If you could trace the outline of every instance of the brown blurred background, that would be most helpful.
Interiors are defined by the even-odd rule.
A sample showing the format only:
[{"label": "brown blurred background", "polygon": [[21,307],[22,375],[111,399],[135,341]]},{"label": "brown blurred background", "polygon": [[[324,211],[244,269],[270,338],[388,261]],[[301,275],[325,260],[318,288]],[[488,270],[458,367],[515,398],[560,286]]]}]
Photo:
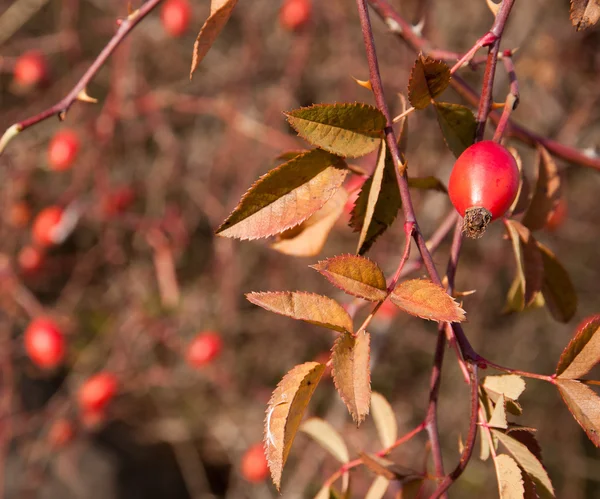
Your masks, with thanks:
[{"label": "brown blurred background", "polygon": [[[297,34],[283,30],[278,21],[279,1],[242,1],[190,83],[188,74],[194,37],[208,14],[209,1],[193,1],[193,21],[186,35],[176,40],[166,35],[155,12],[142,22],[109,60],[87,89],[99,104],[75,103],[63,124],[53,118],[17,136],[0,159],[0,252],[8,257],[18,278],[0,286],[2,401],[0,457],[6,498],[265,498],[278,496],[272,485],[250,485],[240,477],[240,458],[250,445],[261,440],[265,405],[278,380],[296,364],[314,359],[332,346],[332,333],[263,311],[245,301],[244,292],[263,290],[306,290],[324,293],[346,303],[350,301],[307,266],[323,257],[355,251],[358,236],[341,219],[319,258],[295,258],[275,253],[265,241],[241,242],[212,236],[254,180],[273,166],[278,153],[306,146],[290,130],[281,111],[320,102],[373,101],[370,93],[351,80],[369,78],[355,3],[347,0],[314,1],[312,24]],[[600,172],[559,162],[566,188],[567,218],[557,230],[538,234],[569,270],[581,302],[575,319],[566,325],[555,322],[544,308],[508,316],[501,313],[516,268],[500,223],[490,229],[482,240],[465,242],[456,288],[478,290],[463,302],[469,318],[465,330],[477,351],[501,365],[550,374],[579,319],[600,311],[600,262],[598,258]],[[502,48],[520,47],[515,59],[522,100],[513,118],[532,130],[584,150],[600,146],[600,30],[577,33],[570,24],[567,0],[516,2]],[[0,0],[0,130],[55,103],[68,92],[116,30],[116,19],[128,14],[125,0]],[[418,424],[426,407],[436,325],[399,314],[390,324],[374,323],[373,389],[383,393],[394,406],[402,434]],[[519,424],[535,427],[558,498],[600,498],[600,456],[549,385],[528,380]],[[491,24],[493,17],[483,1],[393,1],[399,12],[411,21],[426,17],[424,33],[437,47],[464,53]],[[14,223],[12,207],[25,200],[33,214],[51,204],[66,205],[78,200],[83,214],[70,239],[50,252],[42,270],[31,275],[18,270],[17,252],[30,241],[30,222]],[[25,357],[21,341],[31,299],[59,318],[69,334],[68,366],[50,376],[35,369]],[[413,175],[436,175],[446,183],[453,163],[432,113],[423,111],[410,117],[408,161]],[[284,473],[282,498],[311,497],[338,465],[304,435],[298,435]],[[468,428],[468,391],[449,351],[441,391],[440,426],[446,466],[450,470],[459,457],[457,440]],[[74,396],[84,377],[103,368],[117,372],[123,386],[105,421],[91,427],[77,420]],[[345,437],[354,456],[361,450],[378,451],[372,420],[356,430],[329,379],[323,379],[307,412],[327,418]],[[394,94],[404,91],[415,54],[387,33],[385,25],[372,15],[386,95],[395,111],[400,108]],[[23,94],[15,90],[11,72],[17,57],[31,48],[44,52],[51,73],[46,88]],[[63,173],[47,171],[46,147],[53,133],[64,127],[76,129],[83,141],[75,168]],[[192,370],[178,353],[197,331],[217,330],[224,339],[223,356],[203,370]],[[449,497],[496,497],[493,465],[475,457]],[[414,193],[417,216],[427,238],[452,208],[443,193]],[[399,220],[368,254],[389,274],[395,269],[404,238]],[[135,190],[136,201],[124,214],[107,220],[100,209],[108,191],[124,184]],[[48,445],[46,435],[53,420],[66,414],[78,426],[74,441],[56,451]],[[393,454],[396,462],[419,469],[425,454],[422,435]],[[166,307],[159,287],[160,273],[173,262],[176,270],[177,306]],[[361,498],[373,476],[362,468],[354,473],[354,495]],[[515,142],[524,160],[525,175],[534,179],[533,151]],[[499,65],[494,98],[503,102],[507,89],[506,74]],[[439,270],[446,269],[448,240],[434,256]],[[482,73],[463,69],[462,74],[477,87]],[[372,155],[356,163],[372,169]],[[443,98],[460,102],[450,89]]]}]

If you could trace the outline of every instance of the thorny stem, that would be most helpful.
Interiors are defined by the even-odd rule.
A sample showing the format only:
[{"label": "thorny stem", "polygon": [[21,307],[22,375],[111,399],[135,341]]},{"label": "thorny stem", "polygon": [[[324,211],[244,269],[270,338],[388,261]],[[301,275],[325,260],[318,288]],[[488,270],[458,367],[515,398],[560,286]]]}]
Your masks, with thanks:
[{"label": "thorny stem", "polygon": [[99,70],[133,28],[156,7],[163,0],[149,0],[123,20],[115,34],[108,43],[102,50],[96,59],[68,94],[56,104],[37,114],[13,125],[6,130],[0,139],[0,156],[6,146],[12,138],[22,131],[51,117],[57,114],[61,121],[64,120],[67,112],[76,100],[85,100],[79,97],[83,95],[89,82],[93,79]]}]

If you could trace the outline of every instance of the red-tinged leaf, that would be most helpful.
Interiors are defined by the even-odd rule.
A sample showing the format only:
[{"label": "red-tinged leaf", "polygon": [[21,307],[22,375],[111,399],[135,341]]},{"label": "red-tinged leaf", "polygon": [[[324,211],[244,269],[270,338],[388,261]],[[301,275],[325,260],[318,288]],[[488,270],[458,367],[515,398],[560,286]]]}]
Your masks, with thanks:
[{"label": "red-tinged leaf", "polygon": [[218,0],[211,3],[211,11],[210,15],[204,24],[199,33],[194,44],[192,58],[190,73],[190,81],[192,78],[193,74],[228,21],[238,0]]},{"label": "red-tinged leaf", "polygon": [[525,444],[507,434],[501,430],[491,429],[493,435],[499,439],[519,465],[531,478],[534,482],[541,497],[554,497],[554,490],[549,477],[544,467],[540,461]]},{"label": "red-tinged leaf", "polygon": [[516,461],[506,454],[501,454],[496,456],[494,462],[497,476],[500,499],[523,499],[525,491],[521,471]]},{"label": "red-tinged leaf", "polygon": [[393,303],[404,311],[412,315],[420,317],[424,319],[445,322],[461,322],[465,320],[465,312],[452,297],[448,295],[444,289],[431,281],[426,279],[414,279],[400,283],[393,292],[390,298]]},{"label": "red-tinged leaf", "polygon": [[408,88],[408,98],[411,105],[417,109],[424,109],[431,103],[433,99],[447,88],[450,82],[451,76],[449,67],[442,61],[433,59],[420,53],[411,71]]},{"label": "red-tinged leaf", "polygon": [[277,240],[271,245],[272,248],[284,254],[301,257],[307,257],[314,256],[321,252],[334,225],[344,211],[344,207],[348,199],[348,192],[344,189],[338,189],[335,193],[325,204],[321,209],[299,225],[282,233],[277,236]]},{"label": "red-tinged leaf", "polygon": [[572,380],[562,379],[557,379],[556,384],[563,399],[569,410],[573,416],[586,433],[588,437],[596,447],[600,447],[600,398],[591,388],[580,382]]},{"label": "red-tinged leaf", "polygon": [[342,463],[347,463],[349,460],[349,453],[346,445],[343,439],[331,424],[319,418],[312,418],[307,420],[301,425],[300,430],[313,438],[320,446],[326,450]]},{"label": "red-tinged leaf", "polygon": [[597,0],[571,0],[570,18],[573,25],[578,30],[576,31],[584,30],[596,24],[600,18],[600,2]]},{"label": "red-tinged leaf", "polygon": [[529,230],[518,222],[514,220],[509,220],[505,223],[512,242],[514,252],[517,266],[517,276],[520,281],[520,286],[524,289],[523,298],[523,306],[521,310],[532,303],[538,293],[542,290],[543,282],[543,266],[542,257],[535,240]]},{"label": "red-tinged leaf", "polygon": [[389,486],[390,481],[382,476],[378,476],[371,485],[368,490],[365,496],[365,499],[382,499],[386,493]]},{"label": "red-tinged leaf", "polygon": [[305,292],[283,292],[255,292],[246,294],[247,299],[252,303],[265,309],[288,317],[342,332],[353,332],[352,320],[348,313],[339,303],[332,299],[321,295]]},{"label": "red-tinged leaf", "polygon": [[447,193],[447,189],[445,185],[437,178],[433,176],[429,176],[425,177],[414,177],[408,178],[408,184],[410,188],[414,188],[426,190],[433,190],[444,193]]},{"label": "red-tinged leaf", "polygon": [[365,155],[372,151],[379,145],[386,122],[384,115],[375,107],[360,103],[345,103],[341,104],[320,104],[294,110],[286,113],[289,122],[299,135],[311,144],[343,157],[357,157]]},{"label": "red-tinged leaf", "polygon": [[332,349],[332,372],[335,385],[341,397],[357,425],[361,423],[369,412],[371,395],[370,378],[370,335],[366,332],[359,332],[356,337],[348,332],[339,336]]},{"label": "red-tinged leaf", "polygon": [[529,228],[532,231],[539,230],[545,227],[551,215],[556,208],[559,202],[561,194],[561,182],[557,166],[549,152],[541,146],[538,146],[537,164],[538,166],[538,176],[534,192],[529,206],[522,220],[522,224]]},{"label": "red-tinged leaf", "polygon": [[354,230],[362,232],[357,253],[362,254],[366,253],[380,235],[384,233],[394,221],[402,204],[396,176],[396,168],[387,148],[382,145],[375,172],[363,185],[353,209],[350,225]]},{"label": "red-tinged leaf", "polygon": [[439,124],[445,141],[448,147],[457,158],[469,147],[474,143],[475,135],[477,124],[473,112],[468,108],[462,105],[442,102],[436,102],[435,107]]},{"label": "red-tinged leaf", "polygon": [[371,393],[371,412],[377,431],[381,443],[384,448],[388,448],[397,441],[398,434],[398,428],[395,414],[391,406],[384,396],[376,392]]},{"label": "red-tinged leaf", "polygon": [[322,261],[311,267],[318,271],[322,274],[334,285],[351,295],[372,301],[380,301],[384,300],[387,294],[387,290],[385,276],[377,264],[365,257],[350,255],[342,255]]},{"label": "red-tinged leaf", "polygon": [[301,223],[320,210],[341,186],[348,171],[343,160],[322,150],[316,149],[299,155],[262,176],[244,195],[235,209],[223,224],[218,228],[217,233],[222,236],[244,239],[253,239],[267,237],[280,233]]},{"label": "red-tinged leaf", "polygon": [[579,325],[573,338],[563,352],[557,366],[556,373],[560,378],[567,379],[577,379],[585,375],[596,365],[600,362],[600,315],[596,315],[587,318]]},{"label": "red-tinged leaf", "polygon": [[309,362],[295,367],[285,375],[273,393],[268,405],[265,421],[265,450],[272,479],[278,490],[280,486],[282,472],[306,408],[325,369],[325,365],[314,362]]},{"label": "red-tinged leaf", "polygon": [[275,158],[278,162],[279,164],[281,161],[286,162],[287,162],[293,159],[302,154],[308,152],[305,150],[296,150],[292,151],[287,151],[280,154]]},{"label": "red-tinged leaf", "polygon": [[557,259],[555,255],[545,246],[538,242],[537,244],[542,256],[544,272],[544,279],[542,289],[543,296],[547,307],[552,315],[557,321],[566,323],[574,316],[577,309],[577,296],[573,285],[567,272]]}]

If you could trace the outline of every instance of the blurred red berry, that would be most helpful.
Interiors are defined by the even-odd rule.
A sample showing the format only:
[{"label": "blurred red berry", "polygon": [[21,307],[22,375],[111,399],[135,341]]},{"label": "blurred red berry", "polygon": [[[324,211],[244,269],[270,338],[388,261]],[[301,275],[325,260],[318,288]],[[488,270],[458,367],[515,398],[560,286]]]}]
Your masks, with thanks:
[{"label": "blurred red berry", "polygon": [[24,336],[25,349],[32,362],[38,366],[45,369],[51,369],[57,367],[64,360],[66,349],[66,343],[63,335],[58,325],[52,319],[46,318],[37,318],[31,322],[25,331]]},{"label": "blurred red berry", "polygon": [[33,273],[39,270],[43,266],[44,260],[44,255],[43,251],[38,248],[34,246],[24,246],[19,252],[17,258],[18,264],[22,271],[29,273]]},{"label": "blurred red berry", "polygon": [[160,16],[163,27],[168,34],[173,37],[180,37],[186,32],[189,25],[192,12],[191,7],[187,0],[167,0],[163,5],[161,11]]},{"label": "blurred red berry", "polygon": [[48,436],[48,440],[51,445],[56,448],[64,446],[72,440],[75,432],[73,425],[70,421],[64,418],[61,418],[54,422],[49,431]]},{"label": "blurred red berry", "polygon": [[8,222],[12,227],[17,228],[24,228],[28,224],[31,217],[31,210],[28,203],[24,201],[17,201],[10,206],[8,213]]},{"label": "blurred red berry", "polygon": [[35,244],[39,245],[41,247],[46,247],[51,246],[57,243],[56,229],[60,225],[63,215],[63,209],[58,206],[51,206],[44,209],[38,214],[33,223],[32,230],[32,238]]},{"label": "blurred red berry", "polygon": [[132,205],[135,200],[136,194],[132,187],[126,186],[121,186],[108,193],[102,201],[102,214],[106,217],[113,217],[124,212]]},{"label": "blurred red berry", "polygon": [[103,412],[114,397],[118,390],[118,381],[115,375],[109,372],[101,372],[87,379],[81,387],[78,394],[78,399],[80,407],[84,413],[90,414]]},{"label": "blurred red berry", "polygon": [[48,78],[48,73],[46,61],[43,55],[37,51],[30,51],[20,56],[16,62],[13,70],[14,82],[20,87],[25,88],[29,88],[37,86],[44,82]]},{"label": "blurred red berry", "polygon": [[77,157],[80,147],[80,141],[79,137],[75,131],[68,129],[64,129],[55,134],[49,144],[47,153],[48,157],[48,162],[50,169],[57,171],[63,171],[71,168]]},{"label": "blurred red berry", "polygon": [[280,11],[280,24],[286,29],[290,31],[296,31],[302,28],[310,21],[312,10],[311,0],[284,0],[283,4]]},{"label": "blurred red berry", "polygon": [[241,474],[248,482],[255,483],[264,481],[269,475],[269,470],[267,461],[265,454],[263,443],[257,443],[250,447],[245,453],[242,458],[241,465]]},{"label": "blurred red berry", "polygon": [[207,332],[199,333],[191,342],[188,346],[186,355],[188,363],[193,367],[200,368],[213,361],[220,354],[223,345],[221,337],[216,332]]},{"label": "blurred red berry", "polygon": [[560,198],[558,203],[555,209],[551,214],[546,223],[546,228],[550,231],[556,231],[564,222],[566,218],[568,213],[568,209],[566,200],[564,196]]}]

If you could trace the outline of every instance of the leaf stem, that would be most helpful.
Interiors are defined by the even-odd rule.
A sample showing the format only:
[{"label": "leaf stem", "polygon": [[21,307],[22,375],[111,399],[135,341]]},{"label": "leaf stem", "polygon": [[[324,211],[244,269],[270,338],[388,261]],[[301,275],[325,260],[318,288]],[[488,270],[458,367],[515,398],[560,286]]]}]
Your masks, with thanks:
[{"label": "leaf stem", "polygon": [[529,378],[542,380],[550,383],[555,384],[556,382],[556,375],[543,375],[506,367],[496,364],[480,356],[477,362],[480,368],[492,367],[491,368],[511,374],[513,374]]}]

